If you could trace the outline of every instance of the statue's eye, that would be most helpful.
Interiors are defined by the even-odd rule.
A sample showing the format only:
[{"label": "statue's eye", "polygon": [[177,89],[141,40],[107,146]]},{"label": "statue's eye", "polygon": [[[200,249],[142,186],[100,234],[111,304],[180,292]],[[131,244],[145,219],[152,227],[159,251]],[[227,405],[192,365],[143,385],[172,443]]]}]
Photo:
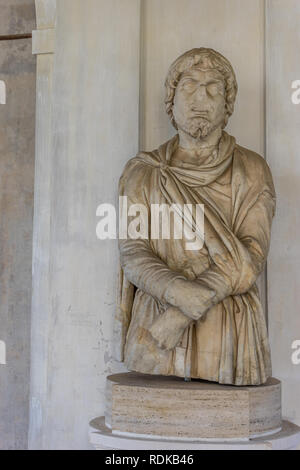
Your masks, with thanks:
[{"label": "statue's eye", "polygon": [[196,84],[195,80],[190,79],[186,79],[182,81],[181,86],[182,89],[187,92],[192,92],[194,91],[196,87]]},{"label": "statue's eye", "polygon": [[223,85],[220,83],[212,83],[207,86],[207,93],[211,96],[216,96],[218,94],[222,94],[223,92]]}]

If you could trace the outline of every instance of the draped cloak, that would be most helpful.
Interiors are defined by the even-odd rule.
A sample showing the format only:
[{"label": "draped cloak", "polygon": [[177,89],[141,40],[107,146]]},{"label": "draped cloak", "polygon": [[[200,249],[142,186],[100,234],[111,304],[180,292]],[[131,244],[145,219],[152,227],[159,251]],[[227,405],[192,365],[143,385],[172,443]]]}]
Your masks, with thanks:
[{"label": "draped cloak", "polygon": [[[129,370],[150,374],[186,376],[227,384],[244,385],[257,385],[265,382],[271,374],[270,351],[265,318],[255,281],[263,269],[269,249],[271,225],[275,210],[275,193],[271,173],[265,160],[256,153],[237,145],[234,138],[223,132],[217,151],[208,157],[198,166],[190,164],[180,167],[172,165],[172,156],[179,144],[178,134],[153,152],[142,152],[127,163],[119,182],[119,196],[127,196],[128,204],[142,204],[147,207],[149,216],[149,239],[125,239],[119,241],[120,259],[118,297],[114,331],[115,356],[120,361],[124,361]],[[149,332],[152,323],[169,308],[165,297],[166,289],[177,279],[198,280],[215,294],[206,314],[199,321],[192,321],[185,331],[179,344],[172,350],[164,350],[159,347]],[[186,239],[151,239],[151,204],[204,204],[204,246],[199,250],[186,250]]]}]

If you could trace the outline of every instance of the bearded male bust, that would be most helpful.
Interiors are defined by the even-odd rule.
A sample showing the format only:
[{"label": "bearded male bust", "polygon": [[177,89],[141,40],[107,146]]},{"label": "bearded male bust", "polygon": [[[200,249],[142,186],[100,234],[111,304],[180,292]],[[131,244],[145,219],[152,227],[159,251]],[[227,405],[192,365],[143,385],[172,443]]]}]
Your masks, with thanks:
[{"label": "bearded male bust", "polygon": [[[149,211],[149,237],[137,239],[128,238],[119,240],[120,260],[119,295],[115,326],[117,354],[119,360],[123,361],[129,370],[149,374],[196,378],[225,384],[244,385],[264,384],[271,375],[270,351],[266,323],[256,283],[257,278],[263,269],[269,249],[271,225],[275,210],[275,192],[269,167],[261,156],[237,144],[235,138],[223,131],[233,111],[237,90],[236,74],[228,60],[212,49],[200,48],[186,52],[171,65],[166,81],[166,109],[178,134],[153,152],[141,152],[127,163],[119,182],[119,195],[127,197],[128,206],[142,203]],[[186,239],[151,239],[151,204],[204,205],[204,243],[201,249],[186,250]]]}]

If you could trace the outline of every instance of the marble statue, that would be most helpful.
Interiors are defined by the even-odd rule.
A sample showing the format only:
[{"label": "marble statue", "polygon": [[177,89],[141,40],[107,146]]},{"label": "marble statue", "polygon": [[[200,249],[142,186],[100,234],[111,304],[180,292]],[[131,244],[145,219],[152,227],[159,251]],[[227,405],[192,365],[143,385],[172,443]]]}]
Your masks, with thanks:
[{"label": "marble statue", "polygon": [[151,216],[149,215],[149,237],[133,238],[128,237],[119,240],[120,259],[118,305],[115,322],[115,344],[117,357],[131,371],[149,374],[201,379],[225,384],[244,385],[264,384],[271,375],[270,351],[265,317],[259,296],[256,280],[263,269],[269,249],[271,225],[275,210],[275,193],[271,173],[265,160],[256,153],[237,144],[235,138],[223,131],[233,111],[237,92],[237,82],[233,68],[227,59],[213,49],[199,48],[186,52],[171,65],[166,81],[166,110],[177,132],[175,136],[152,152],[141,152],[127,163],[119,182],[119,195],[127,198],[128,205],[141,204],[149,209],[152,204],[204,205],[204,242],[201,249],[187,250],[184,238],[151,239]]}]

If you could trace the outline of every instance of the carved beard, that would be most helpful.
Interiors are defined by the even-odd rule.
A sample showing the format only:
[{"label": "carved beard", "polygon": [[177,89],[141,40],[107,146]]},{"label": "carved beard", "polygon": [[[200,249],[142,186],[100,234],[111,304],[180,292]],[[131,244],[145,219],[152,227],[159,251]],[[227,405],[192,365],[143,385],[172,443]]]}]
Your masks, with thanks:
[{"label": "carved beard", "polygon": [[205,118],[197,117],[198,118],[193,118],[188,120],[185,124],[181,126],[182,130],[189,134],[192,137],[198,140],[199,140],[206,137],[214,130],[214,126],[207,120]]}]

